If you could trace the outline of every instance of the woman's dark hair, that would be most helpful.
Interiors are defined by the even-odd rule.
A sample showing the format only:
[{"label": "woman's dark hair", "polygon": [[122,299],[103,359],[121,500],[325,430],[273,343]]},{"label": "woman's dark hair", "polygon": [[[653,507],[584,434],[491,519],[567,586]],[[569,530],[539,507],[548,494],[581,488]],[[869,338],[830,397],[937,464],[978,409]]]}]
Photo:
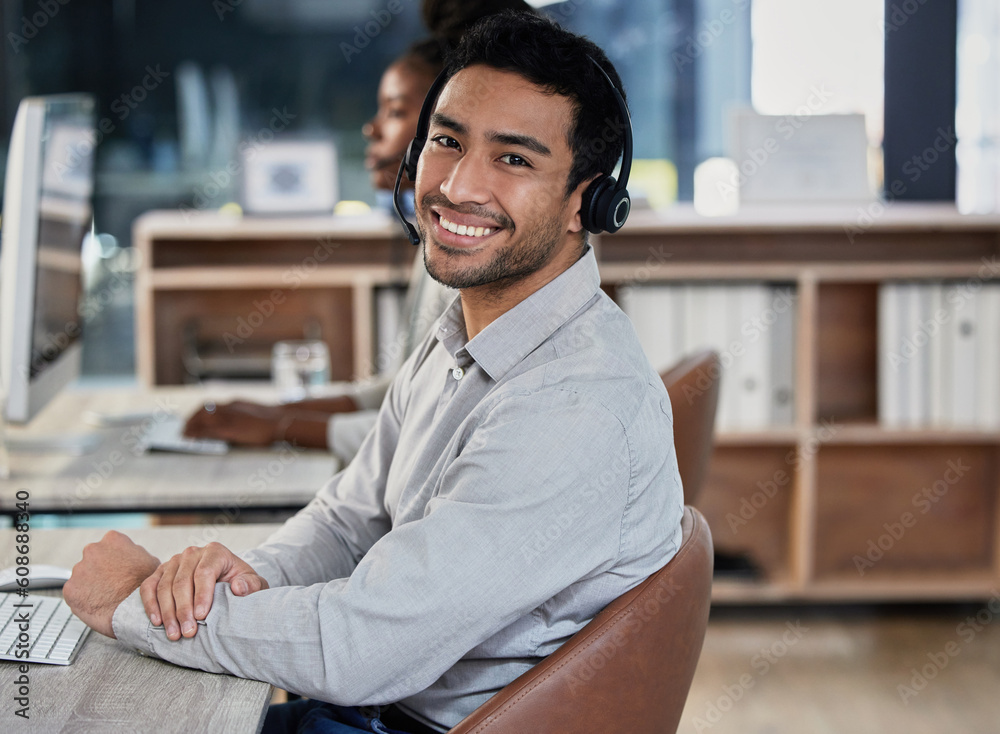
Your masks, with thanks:
[{"label": "woman's dark hair", "polygon": [[399,60],[433,76],[437,75],[444,67],[446,54],[449,46],[437,37],[430,37],[414,43],[406,50]]},{"label": "woman's dark hair", "polygon": [[595,63],[605,71],[624,98],[625,93],[616,70],[602,50],[590,40],[564,30],[553,21],[533,13],[503,12],[483,19],[467,31],[447,61],[450,76],[476,63],[516,73],[546,90],[569,98],[573,106],[573,120],[568,142],[573,154],[573,162],[568,179],[566,196],[582,182],[600,173],[611,174],[623,149],[626,120],[622,120],[620,108],[608,83]]},{"label": "woman's dark hair", "polygon": [[400,59],[432,75],[439,73],[444,67],[447,53],[458,45],[463,34],[478,21],[491,15],[507,10],[534,13],[532,7],[522,0],[423,0],[421,8],[423,20],[431,35],[411,45]]},{"label": "woman's dark hair", "polygon": [[527,12],[535,12],[524,0],[422,0],[421,11],[424,23],[433,36],[439,39],[450,48],[456,47],[467,29],[480,19],[508,10]]}]

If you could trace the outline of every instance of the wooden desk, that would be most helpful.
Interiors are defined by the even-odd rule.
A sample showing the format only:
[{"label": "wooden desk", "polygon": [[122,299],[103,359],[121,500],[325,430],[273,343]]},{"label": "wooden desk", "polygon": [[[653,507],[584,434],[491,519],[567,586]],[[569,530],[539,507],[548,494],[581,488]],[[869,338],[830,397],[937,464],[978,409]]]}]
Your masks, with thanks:
[{"label": "wooden desk", "polygon": [[0,512],[11,512],[16,492],[25,489],[29,494],[32,513],[114,512],[219,511],[222,523],[234,522],[245,509],[296,509],[305,505],[337,469],[337,461],[330,452],[289,447],[262,450],[232,449],[225,457],[168,453],[139,453],[137,438],[142,424],[121,428],[95,428],[84,421],[85,410],[93,410],[108,415],[150,411],[153,420],[170,412],[186,415],[209,396],[221,402],[238,396],[274,401],[274,393],[266,388],[228,386],[199,388],[65,390],[25,428],[8,430],[13,437],[78,432],[93,433],[101,438],[100,447],[84,456],[11,454],[12,478],[0,481]]},{"label": "wooden desk", "polygon": [[[15,663],[0,662],[4,694],[0,703],[0,730],[15,732],[148,732],[258,732],[271,695],[270,684],[182,668],[156,659],[141,656],[92,631],[73,664],[65,667],[36,664],[29,665],[29,721],[15,717],[14,681],[19,674]],[[163,560],[188,545],[203,545],[215,538],[235,550],[244,550],[263,541],[277,527],[272,525],[243,525],[216,529],[196,526],[129,530],[128,535]],[[30,533],[31,561],[71,567],[79,560],[84,546],[101,538],[105,531],[100,529],[37,530]],[[0,532],[0,567],[15,564],[14,531],[4,530]]]}]

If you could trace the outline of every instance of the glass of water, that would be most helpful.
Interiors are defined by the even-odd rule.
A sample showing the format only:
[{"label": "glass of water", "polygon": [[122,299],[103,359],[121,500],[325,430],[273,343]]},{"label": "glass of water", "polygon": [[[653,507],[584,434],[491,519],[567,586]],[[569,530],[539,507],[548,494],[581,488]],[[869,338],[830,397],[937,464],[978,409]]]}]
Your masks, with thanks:
[{"label": "glass of water", "polygon": [[272,346],[272,379],[283,399],[301,399],[315,393],[330,382],[330,355],[326,344],[319,340],[279,341]]}]

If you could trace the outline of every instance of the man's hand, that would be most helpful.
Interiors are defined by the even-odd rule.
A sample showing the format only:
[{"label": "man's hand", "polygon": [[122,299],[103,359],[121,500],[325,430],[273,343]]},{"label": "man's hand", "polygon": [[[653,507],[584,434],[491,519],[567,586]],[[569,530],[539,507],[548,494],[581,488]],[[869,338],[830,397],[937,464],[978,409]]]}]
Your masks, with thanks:
[{"label": "man's hand", "polygon": [[243,596],[269,587],[266,580],[257,574],[252,567],[219,543],[213,542],[204,547],[190,547],[159,566],[141,583],[140,594],[147,614],[154,625],[163,625],[168,639],[176,641],[182,636],[191,638],[197,633],[197,621],[206,619],[213,602],[216,582],[229,582],[234,595]]},{"label": "man's hand", "polygon": [[159,565],[159,560],[121,533],[110,531],[98,542],[84,547],[82,560],[74,566],[71,577],[63,587],[63,595],[75,615],[96,631],[111,638],[115,637],[112,625],[113,615],[119,604],[133,592]]}]

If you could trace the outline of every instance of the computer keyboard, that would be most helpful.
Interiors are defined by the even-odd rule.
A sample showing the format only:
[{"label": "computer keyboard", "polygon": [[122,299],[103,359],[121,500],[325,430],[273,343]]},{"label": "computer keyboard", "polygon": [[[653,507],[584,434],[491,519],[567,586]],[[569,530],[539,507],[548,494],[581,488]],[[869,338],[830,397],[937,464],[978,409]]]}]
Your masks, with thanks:
[{"label": "computer keyboard", "polygon": [[141,438],[141,442],[146,451],[158,451],[214,455],[222,455],[227,453],[229,449],[228,442],[214,439],[199,439],[189,438],[183,435],[185,419],[179,416],[160,417],[151,425]]},{"label": "computer keyboard", "polygon": [[41,663],[67,665],[72,663],[90,631],[88,627],[72,613],[62,598],[29,594],[23,597],[17,593],[1,593],[0,598],[0,660],[8,660],[26,663]]}]

